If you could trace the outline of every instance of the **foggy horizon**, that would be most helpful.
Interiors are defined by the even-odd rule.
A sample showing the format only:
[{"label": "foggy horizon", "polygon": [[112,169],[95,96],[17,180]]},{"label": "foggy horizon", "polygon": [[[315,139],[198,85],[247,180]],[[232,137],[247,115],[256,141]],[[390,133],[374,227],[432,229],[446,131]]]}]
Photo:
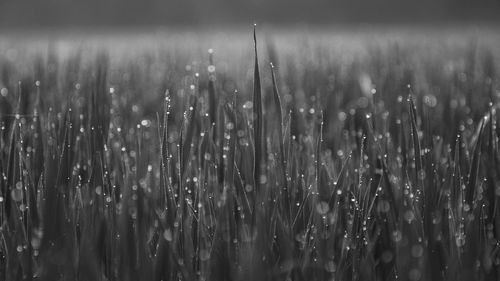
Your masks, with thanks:
[{"label": "foggy horizon", "polygon": [[175,0],[171,1],[150,0],[146,1],[127,0],[89,1],[61,1],[51,0],[33,1],[24,0],[20,1],[8,1],[0,4],[0,29],[19,28],[35,29],[33,28],[98,27],[185,26],[190,27],[220,25],[228,24],[243,25],[253,22],[262,22],[277,25],[300,24],[320,25],[329,24],[414,24],[499,23],[500,2],[491,0],[469,1],[430,0],[418,1],[377,0],[369,1],[361,0],[349,1],[345,0],[327,1],[319,0],[303,1],[293,0],[289,1],[279,0],[268,3],[262,0],[242,1],[217,0],[213,1]]}]

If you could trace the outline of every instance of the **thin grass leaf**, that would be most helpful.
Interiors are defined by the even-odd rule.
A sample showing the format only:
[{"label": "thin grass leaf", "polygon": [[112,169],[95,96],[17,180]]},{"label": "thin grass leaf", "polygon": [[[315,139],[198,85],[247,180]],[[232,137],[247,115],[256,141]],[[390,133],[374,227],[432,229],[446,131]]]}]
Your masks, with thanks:
[{"label": "thin grass leaf", "polygon": [[260,75],[257,50],[256,25],[254,24],[254,33],[253,33],[255,57],[254,66],[253,103],[253,117],[252,115],[254,134],[254,184],[256,189],[256,193],[260,191],[260,178],[263,174],[263,155],[264,149],[263,122],[262,99],[262,95]]},{"label": "thin grass leaf", "polygon": [[479,173],[480,162],[482,142],[484,132],[485,122],[483,118],[476,140],[475,149],[474,147],[472,162],[469,172],[467,185],[467,189],[465,197],[465,202],[471,206],[472,206],[475,190],[476,192],[477,181]]},{"label": "thin grass leaf", "polygon": [[278,132],[279,149],[282,179],[282,186],[283,184],[282,193],[282,201],[285,212],[286,219],[288,220],[290,216],[290,201],[287,174],[287,164],[285,156],[285,146],[283,132],[284,127],[283,123],[282,108],[281,101],[276,81],[275,73],[274,69],[274,65],[271,63],[270,65],[271,69],[274,99],[274,104],[276,111],[276,129]]}]

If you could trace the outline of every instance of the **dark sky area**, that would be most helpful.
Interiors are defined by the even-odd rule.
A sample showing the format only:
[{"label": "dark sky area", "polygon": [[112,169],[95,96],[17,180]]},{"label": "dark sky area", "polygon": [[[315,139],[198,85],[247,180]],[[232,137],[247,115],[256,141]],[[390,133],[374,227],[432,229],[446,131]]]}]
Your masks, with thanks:
[{"label": "dark sky area", "polygon": [[173,26],[194,26],[234,24],[246,25],[255,21],[279,25],[294,24],[333,24],[383,23],[388,24],[411,23],[492,23],[500,22],[500,0],[0,0],[0,28],[75,27],[94,27],[111,26],[116,27],[160,25]]}]

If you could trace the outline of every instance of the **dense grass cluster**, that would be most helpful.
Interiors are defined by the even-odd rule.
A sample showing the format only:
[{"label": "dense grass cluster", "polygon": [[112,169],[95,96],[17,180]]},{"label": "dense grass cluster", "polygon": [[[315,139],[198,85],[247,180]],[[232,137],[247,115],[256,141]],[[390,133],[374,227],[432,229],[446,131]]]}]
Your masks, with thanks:
[{"label": "dense grass cluster", "polygon": [[[499,96],[496,54],[475,41],[452,48],[394,43],[386,44],[373,43],[359,52],[331,52],[332,45],[305,41],[301,52],[283,49],[266,39],[266,52],[258,53],[256,39],[254,52],[235,62],[211,50],[205,60],[191,62],[186,52],[170,48],[118,57],[110,47],[96,53],[73,47],[63,59],[52,45],[46,53],[23,54],[10,47],[2,53],[0,64],[0,115],[1,121],[0,174],[0,280],[399,280],[498,280],[500,276],[500,153],[496,109]],[[241,64],[243,71],[231,68],[231,64]]]}]

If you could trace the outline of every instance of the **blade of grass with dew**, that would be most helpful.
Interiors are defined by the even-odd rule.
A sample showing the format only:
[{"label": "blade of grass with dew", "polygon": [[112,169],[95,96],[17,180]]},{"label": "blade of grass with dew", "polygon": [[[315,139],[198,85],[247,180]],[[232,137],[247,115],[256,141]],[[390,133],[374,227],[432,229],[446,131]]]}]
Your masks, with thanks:
[{"label": "blade of grass with dew", "polygon": [[471,208],[472,206],[474,194],[476,190],[475,188],[477,185],[477,180],[479,173],[482,142],[484,130],[485,123],[485,119],[483,117],[476,139],[476,143],[474,148],[472,161],[469,172],[467,186],[467,190],[465,196],[465,201]]},{"label": "blade of grass with dew", "polygon": [[214,125],[214,130],[216,130],[217,140],[215,143],[216,144],[218,160],[218,175],[219,191],[222,191],[224,183],[224,174],[225,170],[224,159],[224,153],[225,133],[225,129],[226,125],[224,107],[222,104],[219,104],[219,109],[217,112],[217,121],[219,125],[216,128]]},{"label": "blade of grass with dew", "polygon": [[[216,120],[217,116],[216,115],[217,104],[215,85],[215,67],[213,57],[213,49],[209,49],[208,54],[209,52],[209,69],[208,90],[208,94],[209,100],[208,105],[210,122],[214,127],[214,131],[217,131],[216,126],[217,128]],[[213,142],[216,142],[215,138]]]},{"label": "blade of grass with dew", "polygon": [[282,201],[283,207],[285,211],[285,218],[289,224],[290,214],[290,201],[288,184],[287,175],[287,165],[285,156],[283,130],[284,126],[283,123],[282,108],[281,101],[277,85],[275,74],[274,65],[271,63],[270,65],[271,69],[273,89],[274,99],[274,104],[276,111],[276,129],[278,132],[279,149],[282,178],[282,186],[283,184],[282,193]]},{"label": "blade of grass with dew", "polygon": [[415,194],[419,197],[422,196],[421,204],[421,210],[425,209],[425,188],[423,179],[424,171],[422,165],[421,147],[419,138],[417,122],[416,108],[411,94],[410,93],[408,100],[410,108],[409,113],[410,111],[410,119],[411,135],[413,143],[415,167],[416,168],[415,175],[415,179],[418,185],[415,191],[419,191],[423,194]]},{"label": "blade of grass with dew", "polygon": [[263,120],[262,101],[262,93],[261,86],[260,73],[258,59],[257,46],[256,29],[256,25],[254,25],[254,31],[253,35],[254,45],[254,54],[255,58],[254,63],[254,73],[253,96],[253,114],[252,118],[254,133],[254,181],[255,189],[257,193],[260,191],[260,178],[263,174],[262,168],[263,164],[263,155],[264,148],[263,129],[262,124]]}]

